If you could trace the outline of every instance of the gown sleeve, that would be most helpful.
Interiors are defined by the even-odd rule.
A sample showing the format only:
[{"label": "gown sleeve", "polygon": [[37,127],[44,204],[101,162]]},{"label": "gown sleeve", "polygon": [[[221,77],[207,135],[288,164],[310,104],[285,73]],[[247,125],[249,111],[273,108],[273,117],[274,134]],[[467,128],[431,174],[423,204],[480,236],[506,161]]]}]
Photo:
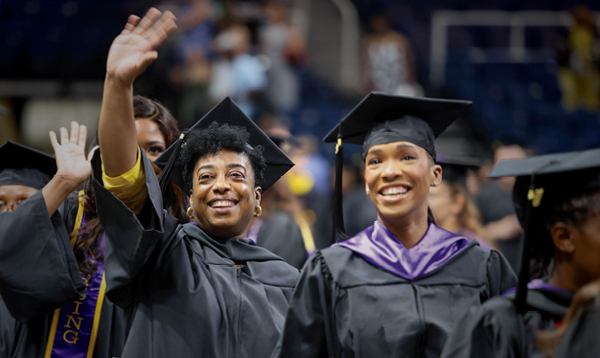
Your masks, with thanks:
[{"label": "gown sleeve", "polygon": [[337,345],[333,333],[334,328],[331,288],[334,283],[328,268],[322,256],[320,251],[316,251],[303,267],[289,306],[283,330],[278,343],[271,357],[276,358],[312,357],[316,358],[336,356],[332,352],[337,352]]},{"label": "gown sleeve", "polygon": [[494,250],[490,250],[490,256],[487,265],[487,284],[488,288],[487,297],[482,297],[482,302],[489,298],[500,295],[509,289],[517,286],[518,282],[518,278],[517,277],[507,260],[498,252]]},{"label": "gown sleeve", "polygon": [[472,308],[458,323],[446,341],[441,356],[445,358],[477,358],[481,357],[492,358],[511,358],[524,357],[527,351],[524,337],[528,334],[522,317],[516,313],[512,300],[501,297],[497,297],[488,301],[482,306]]},{"label": "gown sleeve", "polygon": [[137,215],[109,191],[97,180],[101,178],[101,164],[99,156],[95,157],[92,164],[98,217],[105,231],[105,268],[107,288],[107,297],[114,303],[123,308],[129,307],[139,295],[149,288],[144,279],[150,277],[147,273],[158,266],[162,259],[162,250],[156,250],[157,245],[164,247],[164,242],[174,237],[173,233],[177,228],[177,220],[163,210],[162,196],[157,177],[145,155],[141,151],[142,165],[145,175],[145,181],[144,188],[148,193],[141,212]]},{"label": "gown sleeve", "polygon": [[38,314],[50,312],[67,302],[75,300],[83,296],[85,288],[76,259],[70,244],[69,234],[63,216],[67,211],[63,207],[50,217],[41,190],[20,205],[12,212],[0,213],[0,293],[9,312],[17,320],[27,322]]}]

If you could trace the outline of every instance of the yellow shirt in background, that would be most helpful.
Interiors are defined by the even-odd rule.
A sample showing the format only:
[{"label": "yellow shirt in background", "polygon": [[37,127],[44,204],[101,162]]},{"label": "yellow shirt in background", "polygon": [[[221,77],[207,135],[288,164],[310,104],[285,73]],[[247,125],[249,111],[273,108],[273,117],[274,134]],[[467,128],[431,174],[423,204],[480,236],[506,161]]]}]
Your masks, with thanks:
[{"label": "yellow shirt in background", "polygon": [[139,145],[138,147],[136,164],[128,171],[117,177],[110,177],[105,174],[104,166],[102,163],[102,178],[105,188],[111,192],[116,197],[120,200],[130,209],[136,214],[139,214],[145,203],[148,194],[148,190],[145,184],[146,179],[141,159],[141,153]]}]

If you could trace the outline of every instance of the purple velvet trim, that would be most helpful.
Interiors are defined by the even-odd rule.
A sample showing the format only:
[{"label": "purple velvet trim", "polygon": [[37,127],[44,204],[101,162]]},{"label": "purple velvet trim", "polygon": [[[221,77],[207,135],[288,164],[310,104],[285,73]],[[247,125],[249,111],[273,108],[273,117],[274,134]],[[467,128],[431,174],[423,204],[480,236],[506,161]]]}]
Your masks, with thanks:
[{"label": "purple velvet trim", "polygon": [[476,240],[480,245],[483,248],[489,250],[493,250],[494,248],[481,238],[477,235],[471,231],[465,228],[459,228],[455,233],[457,234],[465,237],[470,241]]},{"label": "purple velvet trim", "polygon": [[374,225],[369,227],[350,239],[333,245],[345,247],[361,255],[366,261],[391,273],[410,280],[416,279],[442,266],[458,253],[471,244],[468,239],[442,229],[430,223],[427,231],[421,240],[410,249],[406,249],[400,241],[380,222],[376,221]]},{"label": "purple velvet trim", "polygon": [[[565,289],[553,286],[541,279],[534,279],[527,284],[527,288],[530,290],[549,290],[567,292],[571,292]],[[517,290],[517,286],[509,289],[502,294],[502,296],[505,296]]]}]

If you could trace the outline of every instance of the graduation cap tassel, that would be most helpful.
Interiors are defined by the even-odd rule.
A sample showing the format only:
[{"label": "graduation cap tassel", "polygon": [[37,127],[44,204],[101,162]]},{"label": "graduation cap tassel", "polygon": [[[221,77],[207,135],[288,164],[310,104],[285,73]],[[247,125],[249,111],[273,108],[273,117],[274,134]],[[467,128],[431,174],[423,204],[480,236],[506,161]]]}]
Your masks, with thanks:
[{"label": "graduation cap tassel", "polygon": [[343,219],[343,202],[342,183],[343,161],[343,149],[341,132],[339,132],[337,137],[336,150],[335,178],[334,191],[334,205],[332,239],[332,243],[343,241],[346,237]]},{"label": "graduation cap tassel", "polygon": [[517,310],[518,313],[522,314],[526,313],[527,303],[526,304],[528,290],[527,286],[530,276],[530,268],[532,235],[531,224],[533,213],[533,209],[539,207],[544,192],[544,188],[535,189],[535,174],[545,168],[556,163],[555,161],[551,160],[533,171],[531,175],[530,183],[528,191],[525,209],[525,217],[523,225],[524,233],[523,252],[521,258],[521,263],[518,283],[515,301]]},{"label": "graduation cap tassel", "polygon": [[[531,241],[531,236],[530,223],[533,206],[532,205],[532,198],[530,199],[528,194],[528,198],[526,201],[524,227],[524,239],[520,270],[518,280],[519,278],[515,300],[516,304],[517,312],[521,314],[525,314],[527,305],[526,302],[528,289],[527,286],[529,280],[531,253],[530,247]],[[535,174],[532,174],[530,183],[529,192],[535,191],[534,180]]]},{"label": "graduation cap tassel", "polygon": [[168,188],[170,183],[170,177],[176,162],[178,159],[180,150],[186,145],[185,138],[189,132],[188,128],[181,133],[180,138],[182,142],[181,145],[176,146],[174,152],[168,162],[168,163],[160,177],[159,180],[162,196],[165,197]]}]

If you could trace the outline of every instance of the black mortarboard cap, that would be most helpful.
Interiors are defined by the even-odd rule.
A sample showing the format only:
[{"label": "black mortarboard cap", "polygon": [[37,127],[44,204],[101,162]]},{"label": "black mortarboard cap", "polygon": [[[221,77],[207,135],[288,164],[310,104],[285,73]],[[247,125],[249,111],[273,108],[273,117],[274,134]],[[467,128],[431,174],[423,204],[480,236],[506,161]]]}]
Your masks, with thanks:
[{"label": "black mortarboard cap", "polygon": [[185,137],[189,132],[206,129],[214,122],[220,125],[226,124],[244,127],[250,135],[248,143],[251,147],[260,145],[264,148],[263,155],[266,162],[266,166],[262,188],[263,192],[265,191],[285,174],[294,164],[287,156],[235,103],[232,99],[227,96],[189,129],[183,132],[181,137],[170,146],[154,163],[164,170],[160,180],[163,193],[170,178],[176,184],[186,192],[190,189],[186,187],[182,174],[183,170],[183,165],[179,161],[179,151],[185,143]]},{"label": "black mortarboard cap", "polygon": [[499,161],[487,177],[494,178],[508,176],[516,176],[517,178],[513,191],[513,200],[516,212],[525,232],[524,246],[519,277],[519,285],[517,291],[516,304],[519,312],[524,313],[526,306],[526,296],[532,250],[532,244],[543,228],[544,211],[548,208],[581,192],[586,188],[587,184],[592,182],[596,183],[600,173],[600,148],[582,151],[542,155],[523,159]]},{"label": "black mortarboard cap", "polygon": [[466,180],[469,171],[473,171],[478,170],[482,163],[481,159],[473,157],[460,156],[441,154],[437,154],[436,162],[442,166],[442,180],[454,183],[459,183],[466,187]]},{"label": "black mortarboard cap", "polygon": [[363,158],[369,148],[374,145],[400,141],[407,141],[422,147],[435,158],[435,139],[451,124],[465,113],[472,102],[461,100],[437,99],[431,98],[398,96],[375,92],[371,92],[345,117],[327,135],[324,139],[325,142],[336,142],[339,135],[344,142],[363,145]]},{"label": "black mortarboard cap", "polygon": [[468,101],[400,96],[392,95],[376,92],[371,92],[340,121],[322,140],[329,143],[336,142],[336,162],[334,196],[333,241],[343,240],[346,236],[344,229],[342,207],[341,176],[343,164],[343,153],[342,142],[363,145],[362,156],[364,160],[370,146],[400,141],[405,141],[416,144],[426,150],[432,157],[436,159],[435,140],[448,126],[465,113],[472,102]]},{"label": "black mortarboard cap", "polygon": [[49,155],[31,148],[10,141],[8,141],[0,147],[0,186],[9,185],[21,185],[31,187],[40,190],[49,182],[56,172],[57,168],[55,158]]}]

